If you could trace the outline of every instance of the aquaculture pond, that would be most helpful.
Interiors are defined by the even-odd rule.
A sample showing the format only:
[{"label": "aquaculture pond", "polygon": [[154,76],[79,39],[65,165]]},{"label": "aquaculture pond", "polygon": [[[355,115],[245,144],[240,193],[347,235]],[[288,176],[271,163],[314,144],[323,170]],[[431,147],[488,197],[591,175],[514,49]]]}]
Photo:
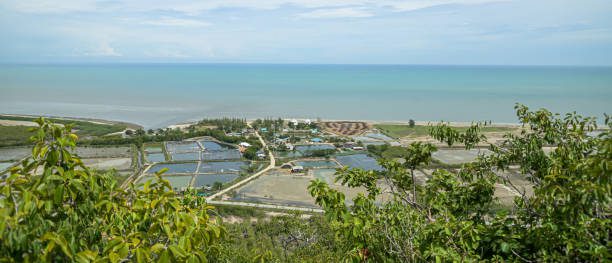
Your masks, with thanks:
[{"label": "aquaculture pond", "polygon": [[197,142],[189,141],[182,141],[180,142],[166,142],[166,150],[173,153],[180,152],[194,152],[202,150]]},{"label": "aquaculture pond", "polygon": [[147,161],[152,163],[153,162],[162,162],[166,161],[165,159],[165,155],[162,153],[147,153],[146,156]]},{"label": "aquaculture pond", "polygon": [[162,150],[161,146],[145,146],[145,152],[150,153],[158,153],[162,152]]},{"label": "aquaculture pond", "polygon": [[296,161],[295,164],[301,166],[305,168],[335,168],[339,166],[336,162],[328,160],[314,160],[312,161]]},{"label": "aquaculture pond", "polygon": [[186,152],[184,153],[172,153],[171,156],[172,160],[175,161],[183,161],[196,160],[200,160],[200,152]]},{"label": "aquaculture pond", "polygon": [[234,148],[232,147],[218,143],[213,141],[207,140],[200,140],[199,143],[203,146],[205,151],[216,151],[232,149]]},{"label": "aquaculture pond", "polygon": [[236,149],[228,149],[230,150],[212,151],[206,151],[202,152],[202,160],[224,160],[238,159],[242,158],[240,152]]},{"label": "aquaculture pond", "polygon": [[[169,181],[172,187],[175,191],[179,191],[189,187],[192,177],[191,175],[182,175],[178,176],[163,176],[163,179]],[[141,179],[137,182],[140,184],[140,183],[144,184],[146,181],[150,180],[154,181],[157,179],[153,176],[146,176]]]},{"label": "aquaculture pond", "polygon": [[468,150],[460,149],[452,149],[450,150],[439,150],[433,153],[432,156],[435,159],[447,164],[460,164],[472,162],[476,160],[479,155],[488,155],[493,153],[487,149],[472,149]]},{"label": "aquaculture pond", "polygon": [[13,163],[9,162],[0,162],[0,172],[3,171],[13,165]]},{"label": "aquaculture pond", "polygon": [[12,147],[10,148],[0,148],[0,161],[16,161],[21,159],[31,154],[31,150],[33,150],[29,147]]},{"label": "aquaculture pond", "polygon": [[195,163],[187,163],[165,164],[156,164],[151,167],[147,172],[147,173],[152,174],[164,168],[168,168],[168,171],[164,174],[186,173],[195,173],[197,168],[198,164],[194,162]]},{"label": "aquaculture pond", "polygon": [[211,186],[216,182],[220,182],[224,184],[232,181],[239,177],[239,175],[237,174],[201,174],[197,175],[194,183],[194,187],[199,188],[203,186]]},{"label": "aquaculture pond", "polygon": [[230,161],[228,162],[202,162],[199,168],[198,173],[239,173],[242,168],[248,166],[250,162],[236,161]]},{"label": "aquaculture pond", "polygon": [[354,154],[356,155],[337,156],[336,159],[340,164],[344,166],[348,166],[351,168],[360,168],[366,170],[372,170],[381,171],[382,167],[378,163],[376,159],[369,156],[365,154]]},{"label": "aquaculture pond", "polygon": [[319,150],[332,150],[336,149],[335,146],[328,144],[314,144],[312,145],[301,145],[295,146],[295,150],[300,152],[304,154]]}]

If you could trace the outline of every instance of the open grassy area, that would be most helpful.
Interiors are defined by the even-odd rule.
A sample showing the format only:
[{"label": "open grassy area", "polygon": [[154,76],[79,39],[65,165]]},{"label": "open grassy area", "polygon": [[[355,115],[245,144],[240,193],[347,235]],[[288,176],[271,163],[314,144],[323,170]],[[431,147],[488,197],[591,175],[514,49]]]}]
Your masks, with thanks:
[{"label": "open grassy area", "polygon": [[29,138],[33,133],[28,131],[31,127],[21,126],[6,126],[0,125],[0,146],[20,145],[24,144],[29,141]]},{"label": "open grassy area", "polygon": [[[389,136],[394,138],[411,137],[416,137],[425,136],[429,135],[429,126],[421,125],[415,125],[413,128],[408,125],[384,124],[377,124],[373,126],[378,129],[382,132]],[[506,127],[484,127],[481,132],[507,132],[512,131],[516,128]],[[461,132],[465,131],[469,127],[453,127]]]},{"label": "open grassy area", "polygon": [[[99,137],[110,133],[121,132],[127,128],[127,124],[106,124],[77,120],[72,120],[49,118],[51,120],[56,123],[65,125],[70,124],[74,124],[73,128],[76,134],[80,137]],[[33,134],[28,131],[31,127],[23,126],[14,126],[0,125],[0,146],[24,145],[29,143],[29,137]],[[0,115],[0,120],[29,121],[34,121],[36,117],[30,117],[12,116]]]}]

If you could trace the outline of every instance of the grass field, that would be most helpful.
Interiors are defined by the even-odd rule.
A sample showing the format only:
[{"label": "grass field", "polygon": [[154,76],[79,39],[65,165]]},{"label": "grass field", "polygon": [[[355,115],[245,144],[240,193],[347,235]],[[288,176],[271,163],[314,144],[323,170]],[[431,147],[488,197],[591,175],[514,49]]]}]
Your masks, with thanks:
[{"label": "grass field", "polygon": [[[411,137],[416,137],[425,136],[429,135],[429,126],[421,125],[415,125],[413,128],[408,125],[382,124],[377,124],[373,126],[378,129],[382,132],[389,136],[394,138]],[[515,130],[515,128],[507,127],[484,127],[481,131],[485,133],[490,132],[507,132]],[[465,131],[469,127],[453,127],[461,132]]]},{"label": "grass field", "polygon": [[[128,126],[125,124],[107,124],[97,123],[86,121],[48,118],[53,122],[64,125],[69,124],[74,124],[73,128],[76,134],[81,138],[88,137],[99,137],[111,133],[124,131]],[[0,146],[5,146],[24,145],[29,143],[29,137],[33,134],[28,130],[33,127],[21,126],[16,126],[0,125]],[[34,121],[36,117],[25,117],[0,115],[0,120],[29,121]]]}]

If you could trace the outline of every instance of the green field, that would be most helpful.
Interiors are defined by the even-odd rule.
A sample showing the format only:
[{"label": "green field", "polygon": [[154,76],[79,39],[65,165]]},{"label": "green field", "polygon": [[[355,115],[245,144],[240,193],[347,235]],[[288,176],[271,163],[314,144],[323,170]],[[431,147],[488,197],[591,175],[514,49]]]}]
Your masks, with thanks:
[{"label": "green field", "polygon": [[[88,137],[99,137],[111,133],[124,131],[127,127],[127,124],[103,124],[86,121],[59,119],[50,118],[48,119],[58,124],[64,124],[62,125],[72,124],[74,132],[81,138]],[[24,145],[29,143],[29,137],[33,134],[28,130],[33,127],[21,126],[8,126],[0,125],[0,146],[5,146]],[[0,115],[0,120],[30,121],[34,121],[36,118],[32,117],[8,116]]]},{"label": "green field", "polygon": [[[425,136],[429,135],[429,126],[421,125],[415,125],[413,128],[408,125],[382,124],[377,124],[373,126],[378,129],[387,135],[394,138],[411,137],[416,137]],[[507,132],[515,130],[515,128],[507,127],[484,127],[481,131],[485,133],[488,132]],[[469,127],[452,127],[463,133]]]}]

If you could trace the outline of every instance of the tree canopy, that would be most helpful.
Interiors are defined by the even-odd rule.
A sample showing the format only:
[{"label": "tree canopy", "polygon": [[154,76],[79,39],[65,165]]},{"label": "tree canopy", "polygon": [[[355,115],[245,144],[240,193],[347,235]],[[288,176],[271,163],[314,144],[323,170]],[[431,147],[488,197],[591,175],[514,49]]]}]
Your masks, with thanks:
[{"label": "tree canopy", "polygon": [[[437,169],[425,183],[417,183],[413,171],[428,162],[435,148],[427,143],[412,143],[404,152],[405,163],[386,160],[379,161],[385,170],[379,173],[357,169],[339,169],[337,180],[350,187],[364,187],[368,193],[358,195],[349,207],[345,202],[345,195],[320,180],[313,181],[309,187],[310,193],[325,210],[325,214],[335,232],[344,239],[353,241],[353,246],[345,251],[345,258],[357,261],[400,261],[404,262],[423,261],[548,261],[555,262],[578,261],[609,261],[612,256],[610,238],[612,233],[610,167],[612,160],[612,139],[610,131],[610,119],[606,116],[605,124],[609,127],[597,136],[589,134],[597,127],[594,118],[585,118],[573,113],[561,117],[546,110],[531,111],[523,105],[516,105],[517,117],[524,127],[520,135],[508,134],[501,144],[489,146],[493,154],[480,156],[475,162],[467,164],[456,170]],[[476,124],[462,133],[443,123],[431,129],[432,136],[450,146],[461,142],[468,150],[485,139],[479,132],[481,124]],[[509,210],[494,211],[496,185],[503,185],[512,189],[518,194]],[[515,168],[533,184],[533,194],[528,194],[525,189],[514,185],[504,172]],[[382,185],[375,183],[381,178],[385,180],[390,201],[380,203],[376,200],[382,193]],[[550,153],[545,152],[545,147],[553,147]]]},{"label": "tree canopy", "polygon": [[225,230],[217,224],[210,222],[207,212],[211,208],[201,199],[188,195],[181,198],[172,192],[169,182],[162,179],[161,173],[157,173],[157,180],[148,182],[140,189],[132,185],[126,190],[119,188],[115,180],[107,174],[93,174],[73,152],[78,137],[71,132],[71,126],[61,127],[43,119],[38,119],[39,128],[34,129],[32,157],[23,161],[20,166],[11,170],[9,175],[0,183],[0,257],[1,261],[38,262],[65,262],[69,261],[88,262],[116,262],[127,261],[146,262],[153,261],[164,262],[177,261],[206,262],[208,257],[214,254],[217,241],[224,236]]}]

